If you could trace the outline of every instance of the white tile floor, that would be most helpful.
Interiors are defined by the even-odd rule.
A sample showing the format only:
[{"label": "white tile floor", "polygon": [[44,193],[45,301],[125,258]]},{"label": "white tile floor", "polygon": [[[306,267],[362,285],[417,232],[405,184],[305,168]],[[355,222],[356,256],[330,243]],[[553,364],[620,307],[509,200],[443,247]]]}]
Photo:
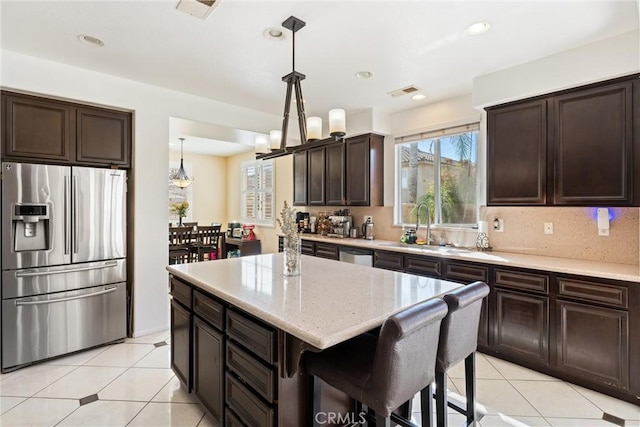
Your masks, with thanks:
[{"label": "white tile floor", "polygon": [[[92,350],[30,367],[0,376],[0,426],[213,426],[214,423],[192,396],[185,393],[170,368],[170,345],[153,345],[169,341],[169,332],[162,332],[141,338],[129,339],[124,343]],[[616,426],[602,419],[604,412],[625,420],[625,427],[640,427],[640,407],[582,388],[486,355],[477,354],[477,393],[481,412],[485,414],[479,424],[483,427],[496,426]],[[449,370],[449,388],[451,393],[464,395],[464,370],[461,365]],[[463,417],[450,411],[449,418],[450,426],[462,425]],[[414,419],[419,422],[419,398],[414,403]],[[80,399],[95,395],[99,400],[89,399],[81,405]]]}]

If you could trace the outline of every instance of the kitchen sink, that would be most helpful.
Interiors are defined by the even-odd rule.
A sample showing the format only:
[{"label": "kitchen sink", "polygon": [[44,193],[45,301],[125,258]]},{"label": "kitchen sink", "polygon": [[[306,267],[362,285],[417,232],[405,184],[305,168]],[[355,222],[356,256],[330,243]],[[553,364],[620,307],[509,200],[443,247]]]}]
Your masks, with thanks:
[{"label": "kitchen sink", "polygon": [[387,242],[383,243],[380,243],[379,246],[384,247],[390,247],[401,248],[405,250],[412,251],[431,253],[450,254],[461,254],[471,252],[467,249],[457,248],[449,246],[427,245],[410,244],[399,242]]}]

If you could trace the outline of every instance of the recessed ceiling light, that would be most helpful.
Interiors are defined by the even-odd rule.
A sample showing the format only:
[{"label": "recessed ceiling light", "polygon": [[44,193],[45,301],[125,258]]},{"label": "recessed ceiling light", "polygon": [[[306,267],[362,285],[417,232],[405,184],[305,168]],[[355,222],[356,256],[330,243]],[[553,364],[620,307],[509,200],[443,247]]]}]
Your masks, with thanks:
[{"label": "recessed ceiling light", "polygon": [[411,97],[411,99],[416,101],[425,99],[427,97],[423,94],[416,94]]},{"label": "recessed ceiling light", "polygon": [[84,35],[82,34],[77,37],[79,41],[87,45],[94,47],[100,47],[104,46],[104,42],[98,38],[88,35]]},{"label": "recessed ceiling light", "polygon": [[468,26],[465,30],[465,33],[472,36],[481,34],[487,31],[491,28],[491,24],[487,22],[478,22]]},{"label": "recessed ceiling light", "polygon": [[373,73],[369,71],[360,71],[355,74],[356,78],[363,79],[368,79],[372,77],[373,75]]},{"label": "recessed ceiling light", "polygon": [[286,37],[283,31],[279,28],[274,27],[272,28],[267,28],[267,29],[263,31],[263,37],[270,40],[280,41],[285,39]]}]

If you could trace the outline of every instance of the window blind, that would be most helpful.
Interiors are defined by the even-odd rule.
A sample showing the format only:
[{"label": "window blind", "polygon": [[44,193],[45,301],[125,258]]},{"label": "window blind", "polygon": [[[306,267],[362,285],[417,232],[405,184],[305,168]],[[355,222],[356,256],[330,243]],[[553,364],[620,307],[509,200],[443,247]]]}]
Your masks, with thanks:
[{"label": "window blind", "polygon": [[418,133],[395,138],[395,143],[406,143],[424,140],[435,139],[473,131],[479,131],[480,124],[477,122],[468,124],[449,127],[441,129],[427,131]]},{"label": "window blind", "polygon": [[271,159],[270,161],[250,162],[244,162],[241,166],[241,221],[251,223],[258,225],[274,226],[274,205],[275,201],[274,192],[274,164]]}]

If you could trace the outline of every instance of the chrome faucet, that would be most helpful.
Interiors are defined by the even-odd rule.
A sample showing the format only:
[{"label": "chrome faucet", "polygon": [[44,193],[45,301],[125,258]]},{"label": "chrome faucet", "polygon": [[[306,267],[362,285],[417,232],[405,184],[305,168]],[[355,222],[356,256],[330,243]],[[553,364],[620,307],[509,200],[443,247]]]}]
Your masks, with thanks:
[{"label": "chrome faucet", "polygon": [[429,206],[424,202],[422,202],[418,204],[416,212],[417,221],[416,226],[416,234],[418,233],[420,224],[420,214],[422,207],[426,208],[427,212],[427,224],[426,245],[430,245],[432,240],[430,227],[431,227]]}]

